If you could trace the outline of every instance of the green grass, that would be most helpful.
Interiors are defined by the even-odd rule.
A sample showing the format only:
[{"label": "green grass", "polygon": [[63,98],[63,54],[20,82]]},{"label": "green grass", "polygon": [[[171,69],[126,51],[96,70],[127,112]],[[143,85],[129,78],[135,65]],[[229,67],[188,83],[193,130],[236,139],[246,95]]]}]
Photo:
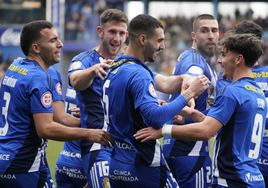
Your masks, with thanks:
[{"label": "green grass", "polygon": [[47,159],[49,166],[51,174],[52,179],[53,177],[54,183],[56,186],[55,175],[55,166],[59,155],[63,147],[63,143],[65,142],[61,142],[49,140],[48,143],[48,147],[46,149]]}]

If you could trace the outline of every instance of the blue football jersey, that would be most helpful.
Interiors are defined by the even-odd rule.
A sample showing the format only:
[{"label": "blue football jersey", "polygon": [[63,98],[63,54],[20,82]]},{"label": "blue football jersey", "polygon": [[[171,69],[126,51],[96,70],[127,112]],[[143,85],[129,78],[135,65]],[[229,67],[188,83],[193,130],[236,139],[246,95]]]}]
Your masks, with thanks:
[{"label": "blue football jersey", "polygon": [[[104,122],[104,118],[103,109],[101,101],[101,86],[103,82],[99,76],[95,76],[95,77],[91,85],[86,89],[82,91],[76,91],[77,97],[79,102],[80,112],[81,127],[84,128],[102,129],[106,131],[110,131],[108,125]],[[77,70],[83,70],[89,68],[94,65],[102,62],[106,60],[99,55],[95,50],[90,50],[83,52],[73,58],[68,71],[68,76],[73,72]],[[111,148],[105,148],[98,143],[94,143],[87,140],[81,140],[81,150],[82,156],[90,151],[98,150],[102,149],[111,150]]]},{"label": "blue football jersey", "polygon": [[[205,75],[211,82],[211,86],[198,96],[198,97],[195,101],[195,108],[200,111],[204,111],[210,108],[214,101],[215,97],[216,78],[216,74],[210,62],[206,61],[206,59],[194,49],[189,49],[181,53],[177,61],[176,67],[174,68],[173,75],[189,74],[195,76],[201,75]],[[164,137],[163,144],[163,150],[165,158],[172,156],[209,156],[209,141],[185,141],[174,139],[170,137]],[[169,102],[173,101],[180,93],[171,95]],[[172,120],[168,123],[173,124]],[[187,121],[184,122],[187,123]]]},{"label": "blue football jersey", "polygon": [[[265,67],[261,65],[257,65],[252,68],[252,77],[263,91],[265,95],[266,99],[267,102],[268,100],[268,68],[266,65]],[[261,156],[257,164],[258,164],[259,168],[266,179],[266,185],[268,182],[267,183],[268,171],[268,148],[268,114],[267,112],[266,119],[266,124],[264,129],[263,138],[263,146]]]},{"label": "blue football jersey", "polygon": [[[82,167],[81,151],[80,146],[80,141],[78,140],[76,141],[74,141],[64,142],[64,145],[59,157],[57,161],[57,164],[65,165],[69,167],[81,169]],[[65,98],[65,104],[66,112],[70,114],[72,113],[69,111],[68,110],[69,108],[78,107],[78,100],[76,97],[76,92],[72,87],[68,85]]]},{"label": "blue football jersey", "polygon": [[217,96],[220,89],[225,86],[230,84],[231,82],[232,84],[232,80],[228,79],[223,79],[222,75],[223,73],[223,71],[221,71],[218,76],[218,78],[216,84],[216,96]]},{"label": "blue football jersey", "polygon": [[265,120],[267,112],[267,103],[263,92],[252,78],[242,78],[237,81],[228,85],[220,90],[213,107],[209,110],[208,115],[220,121],[223,125],[216,135],[213,149],[214,157],[214,174],[213,172],[214,180],[214,184],[230,187],[261,187],[264,185],[263,181],[263,177],[256,164],[261,154],[263,138],[262,137],[265,124]]},{"label": "blue football jersey", "polygon": [[60,100],[63,101],[62,92],[62,82],[60,74],[54,67],[51,66],[45,71],[52,77],[53,81],[53,91],[52,89],[53,95],[53,102],[56,101]]},{"label": "blue football jersey", "polygon": [[[161,146],[158,140],[153,140],[143,143],[139,140],[136,140],[133,135],[139,130],[148,126],[157,127],[161,127],[165,122],[164,117],[171,118],[181,110],[170,113],[172,109],[166,110],[158,115],[153,114],[154,109],[162,109],[166,107],[170,107],[173,104],[168,104],[158,108],[159,106],[155,90],[155,81],[153,77],[153,74],[146,65],[134,57],[128,56],[122,56],[115,60],[104,82],[103,89],[103,100],[105,115],[105,119],[111,128],[110,131],[111,135],[115,141],[114,149],[112,155],[115,159],[124,163],[133,164],[142,164],[155,166],[165,165],[165,162],[162,156]],[[178,99],[173,102],[180,101],[178,104],[176,103],[175,107],[181,104],[182,108],[186,105],[186,101],[181,95]],[[179,99],[183,99],[185,103],[181,102]],[[142,108],[146,105],[145,109]]]},{"label": "blue football jersey", "polygon": [[52,86],[53,82],[51,76],[42,69],[36,61],[25,59],[15,60],[9,67],[1,83],[1,106],[0,110],[1,114],[0,135],[0,173],[21,173],[34,172],[47,169],[44,158],[45,152],[46,141],[38,136],[33,119],[33,113],[53,113],[52,102]]}]

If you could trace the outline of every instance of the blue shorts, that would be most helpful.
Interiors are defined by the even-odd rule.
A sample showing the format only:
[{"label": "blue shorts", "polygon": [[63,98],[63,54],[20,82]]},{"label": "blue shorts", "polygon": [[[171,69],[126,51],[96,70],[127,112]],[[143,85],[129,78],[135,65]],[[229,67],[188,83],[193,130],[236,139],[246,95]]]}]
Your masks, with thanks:
[{"label": "blue shorts", "polygon": [[109,180],[109,168],[111,156],[111,152],[110,151],[102,150],[98,150],[87,153],[86,155],[82,156],[82,162],[84,170],[89,187],[95,188],[100,187],[104,187],[110,185]]},{"label": "blue shorts", "polygon": [[257,163],[257,165],[263,176],[266,186],[267,188],[268,186],[268,161],[267,157],[266,157],[262,154]]},{"label": "blue shorts", "polygon": [[[48,177],[47,169],[43,171],[34,172],[30,173],[14,174],[0,174],[0,187],[3,188],[53,188],[55,187],[53,183],[51,184],[50,180]],[[46,181],[49,179],[49,182]]]},{"label": "blue shorts", "polygon": [[211,186],[212,180],[212,167],[211,158],[208,156],[177,156],[179,157],[174,157],[166,158],[166,161],[171,171],[178,183],[180,187],[193,187],[206,188]]},{"label": "blue shorts", "polygon": [[84,174],[84,169],[71,168],[64,165],[56,164],[55,171],[55,178],[56,180],[57,188],[76,188],[81,187],[81,188],[85,186],[87,182],[86,179],[85,172]]},{"label": "blue shorts", "polygon": [[165,165],[164,166],[156,167],[150,167],[147,165],[142,164],[140,165],[135,165],[123,163],[116,160],[112,157],[111,159],[110,166],[110,176],[109,174],[111,187],[118,188],[138,188],[138,187],[142,188],[149,187],[153,188],[157,187],[162,188],[168,188],[179,187],[171,172],[169,171]]}]

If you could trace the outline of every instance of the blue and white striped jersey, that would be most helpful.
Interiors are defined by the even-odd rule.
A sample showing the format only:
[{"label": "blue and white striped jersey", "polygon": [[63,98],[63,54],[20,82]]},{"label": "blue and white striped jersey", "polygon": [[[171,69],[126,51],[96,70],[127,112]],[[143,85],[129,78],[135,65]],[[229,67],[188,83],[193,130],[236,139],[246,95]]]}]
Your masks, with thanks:
[{"label": "blue and white striped jersey", "polygon": [[[205,75],[211,82],[211,86],[198,96],[198,97],[195,101],[195,108],[200,111],[204,111],[210,108],[213,103],[215,99],[216,76],[216,74],[210,62],[206,61],[206,59],[194,49],[189,49],[181,53],[177,61],[176,67],[174,68],[173,75],[178,75],[187,74],[195,76],[201,75]],[[209,156],[209,146],[208,141],[185,141],[174,139],[170,137],[164,137],[163,144],[163,150],[165,158],[173,156]],[[171,95],[169,102],[173,101],[181,93]],[[172,120],[170,120],[169,124],[173,124]],[[189,123],[186,118],[185,123]]]}]

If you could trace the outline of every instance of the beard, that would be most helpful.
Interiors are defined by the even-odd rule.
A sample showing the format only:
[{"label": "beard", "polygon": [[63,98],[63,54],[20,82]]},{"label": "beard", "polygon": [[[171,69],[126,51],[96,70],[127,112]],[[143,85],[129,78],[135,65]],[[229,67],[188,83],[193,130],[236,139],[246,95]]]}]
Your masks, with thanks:
[{"label": "beard", "polygon": [[197,49],[200,53],[203,57],[204,56],[212,58],[214,56],[216,48],[210,49],[212,50],[206,51],[206,49],[204,47],[197,44]]},{"label": "beard", "polygon": [[145,46],[143,51],[143,55],[145,58],[144,57],[145,61],[154,62],[155,60],[155,58],[153,56],[155,52],[155,51],[151,44],[148,42]]}]

